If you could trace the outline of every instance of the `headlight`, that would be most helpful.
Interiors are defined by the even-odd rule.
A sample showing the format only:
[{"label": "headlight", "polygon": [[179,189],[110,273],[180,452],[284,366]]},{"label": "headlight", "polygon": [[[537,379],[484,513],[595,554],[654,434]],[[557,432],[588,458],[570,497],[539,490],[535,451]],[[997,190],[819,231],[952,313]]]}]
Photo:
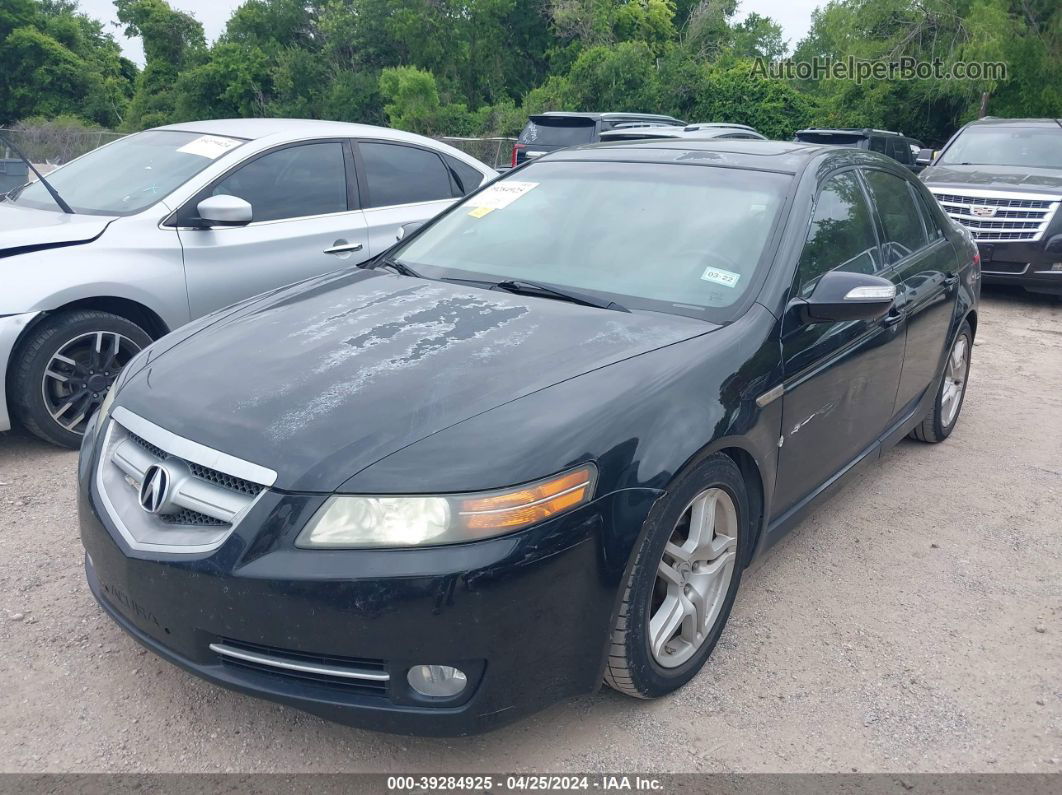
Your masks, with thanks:
[{"label": "headlight", "polygon": [[403,547],[460,543],[482,539],[513,532],[564,513],[592,500],[597,471],[591,463],[559,475],[519,487],[482,493],[441,496],[355,496],[337,495],[328,499],[296,540],[296,546],[307,548]]}]

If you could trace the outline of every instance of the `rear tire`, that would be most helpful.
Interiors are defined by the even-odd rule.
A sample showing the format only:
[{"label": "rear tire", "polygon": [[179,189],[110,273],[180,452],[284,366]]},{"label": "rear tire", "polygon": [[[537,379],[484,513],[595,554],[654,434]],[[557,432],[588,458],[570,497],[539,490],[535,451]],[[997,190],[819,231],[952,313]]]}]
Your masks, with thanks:
[{"label": "rear tire", "polygon": [[965,394],[970,366],[973,340],[972,330],[968,322],[964,322],[949,352],[932,410],[919,425],[909,433],[911,438],[928,443],[938,443],[944,441],[951,434],[958,422]]},{"label": "rear tire", "polygon": [[622,603],[613,626],[604,680],[611,688],[638,698],[657,698],[682,687],[700,671],[717,643],[736,597],[750,536],[747,490],[739,469],[728,456],[716,453],[678,476],[652,510],[624,588]]},{"label": "rear tire", "polygon": [[125,363],[152,341],[146,330],[120,316],[93,310],[75,310],[49,316],[30,330],[13,355],[9,369],[7,389],[13,416],[29,431],[43,440],[62,447],[77,448],[80,444],[85,427]]}]

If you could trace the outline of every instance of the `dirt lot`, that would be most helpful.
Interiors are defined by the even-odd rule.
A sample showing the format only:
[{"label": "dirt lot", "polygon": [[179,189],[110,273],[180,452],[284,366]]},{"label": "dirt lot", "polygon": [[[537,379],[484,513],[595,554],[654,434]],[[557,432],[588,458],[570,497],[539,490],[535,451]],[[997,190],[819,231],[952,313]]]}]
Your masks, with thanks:
[{"label": "dirt lot", "polygon": [[608,691],[570,701],[492,735],[460,740],[415,740],[350,729],[207,685],[145,652],[100,612],[85,587],[74,505],[75,454],[51,448],[17,432],[0,436],[0,771],[539,771],[1062,771],[1062,304],[1017,293],[991,292],[985,298],[964,415],[952,439],[936,447],[907,441],[821,509],[747,573],[731,622],[706,670],[683,691],[659,702],[638,702]]}]

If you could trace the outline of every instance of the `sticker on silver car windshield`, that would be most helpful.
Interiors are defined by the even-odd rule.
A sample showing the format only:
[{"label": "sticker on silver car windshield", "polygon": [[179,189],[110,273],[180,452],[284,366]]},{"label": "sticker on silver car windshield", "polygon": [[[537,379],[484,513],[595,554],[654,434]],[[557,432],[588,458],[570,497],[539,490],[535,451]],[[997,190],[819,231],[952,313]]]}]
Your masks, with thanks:
[{"label": "sticker on silver car windshield", "polygon": [[700,277],[703,280],[729,287],[736,287],[740,278],[740,274],[714,267],[707,267]]},{"label": "sticker on silver car windshield", "polygon": [[240,145],[241,141],[226,137],[211,135],[203,135],[178,148],[179,152],[205,157],[212,160],[216,159],[230,150]]},{"label": "sticker on silver car windshield", "polygon": [[504,181],[488,187],[470,200],[471,209],[467,214],[473,217],[481,218],[494,210],[503,209],[539,185],[539,183],[523,181]]}]

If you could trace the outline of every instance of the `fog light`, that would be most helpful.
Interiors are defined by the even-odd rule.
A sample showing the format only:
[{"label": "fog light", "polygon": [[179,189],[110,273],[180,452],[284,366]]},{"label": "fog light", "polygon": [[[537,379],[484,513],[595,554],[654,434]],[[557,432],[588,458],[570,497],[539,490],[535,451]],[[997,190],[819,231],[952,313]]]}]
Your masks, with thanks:
[{"label": "fog light", "polygon": [[467,676],[460,670],[451,666],[437,665],[418,665],[410,669],[407,675],[408,684],[419,694],[430,697],[454,697],[463,691],[467,684]]}]

